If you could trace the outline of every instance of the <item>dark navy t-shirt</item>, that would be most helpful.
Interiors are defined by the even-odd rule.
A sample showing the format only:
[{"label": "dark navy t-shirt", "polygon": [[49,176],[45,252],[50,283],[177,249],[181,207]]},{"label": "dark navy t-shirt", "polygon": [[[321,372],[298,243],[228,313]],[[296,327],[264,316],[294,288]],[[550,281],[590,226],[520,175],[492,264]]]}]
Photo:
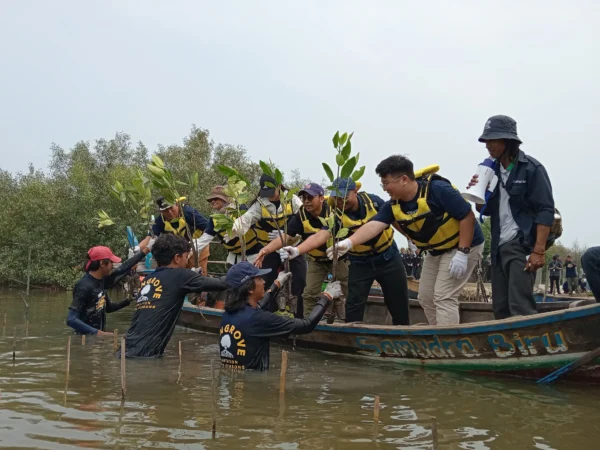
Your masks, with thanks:
[{"label": "dark navy t-shirt", "polygon": [[577,277],[577,273],[576,269],[577,265],[572,260],[570,261],[565,261],[566,274],[565,274],[567,278],[575,278]]},{"label": "dark navy t-shirt", "polygon": [[[448,213],[450,216],[459,221],[465,218],[472,209],[470,204],[461,196],[459,192],[448,183],[440,180],[433,180],[430,184],[429,198],[427,202],[431,210],[436,214],[440,214]],[[391,224],[395,221],[392,209],[392,203],[387,201],[372,220],[382,222],[387,224]],[[473,247],[482,244],[485,240],[479,223],[475,220],[474,234],[471,246]],[[400,202],[400,206],[405,213],[409,213],[417,211],[418,207],[417,201],[419,197],[419,191],[414,199],[408,202]]]}]

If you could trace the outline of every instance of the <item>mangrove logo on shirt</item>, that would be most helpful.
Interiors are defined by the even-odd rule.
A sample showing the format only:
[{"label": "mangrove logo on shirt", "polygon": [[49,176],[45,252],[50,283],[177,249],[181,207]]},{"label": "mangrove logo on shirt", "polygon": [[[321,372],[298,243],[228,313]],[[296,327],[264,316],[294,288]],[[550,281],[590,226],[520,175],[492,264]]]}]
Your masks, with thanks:
[{"label": "mangrove logo on shirt", "polygon": [[224,364],[239,365],[239,363],[236,359],[236,356],[241,357],[246,356],[246,344],[241,331],[233,325],[228,324],[220,328],[220,355]]},{"label": "mangrove logo on shirt", "polygon": [[106,302],[106,298],[104,292],[100,292],[99,294],[98,292],[98,299],[96,303],[96,311],[103,310],[105,307]]},{"label": "mangrove logo on shirt", "polygon": [[157,307],[151,303],[154,301],[161,298],[163,290],[162,285],[160,279],[155,277],[151,277],[146,279],[142,282],[142,288],[140,292],[139,296],[136,301],[136,309],[154,309]]}]

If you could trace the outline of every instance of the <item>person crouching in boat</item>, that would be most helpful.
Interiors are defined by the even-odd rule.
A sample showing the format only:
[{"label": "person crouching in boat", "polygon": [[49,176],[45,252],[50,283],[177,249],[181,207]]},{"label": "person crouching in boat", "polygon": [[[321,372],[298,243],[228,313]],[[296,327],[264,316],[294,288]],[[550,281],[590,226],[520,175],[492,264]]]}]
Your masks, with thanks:
[{"label": "person crouching in boat", "polygon": [[[226,231],[216,231],[214,220],[210,217],[208,226],[205,230],[203,235],[197,240],[197,250],[200,254],[206,246],[207,247],[216,235],[223,246],[228,252],[226,263],[228,268],[237,263],[242,261],[242,247],[240,239],[236,236],[229,238]],[[230,203],[229,197],[225,194],[223,186],[215,186],[211,192],[207,199],[215,213],[227,214],[226,208]],[[251,226],[244,236],[244,241],[246,253],[246,261],[254,262],[263,246],[258,241],[255,227]],[[248,208],[244,205],[240,208],[244,210]]]},{"label": "person crouching in boat", "polygon": [[[164,197],[159,197],[156,201],[160,214],[153,225],[151,234],[157,237],[163,234],[173,234],[185,237],[188,241],[192,241],[196,242],[203,234],[208,225],[208,219],[195,209],[187,204],[183,204],[179,201],[173,205],[169,204]],[[207,275],[207,268],[210,251],[207,245],[202,252],[198,252],[198,262],[197,267],[201,267],[203,275]],[[189,268],[194,267],[195,260],[193,251],[189,253],[190,259],[188,263]],[[140,244],[140,246],[147,243],[151,237],[149,234]]]},{"label": "person crouching in boat", "polygon": [[[402,233],[420,249],[427,252],[423,262],[418,298],[430,325],[450,326],[460,323],[458,294],[467,282],[477,263],[481,259],[484,245],[484,236],[469,204],[449,181],[435,174],[429,173],[416,179],[412,162],[404,156],[393,155],[380,162],[375,171],[380,176],[383,188],[391,197],[371,220],[346,239],[336,244],[339,254],[343,254],[378,235],[391,224],[396,223]],[[332,247],[327,252],[332,254]]]},{"label": "person crouching in boat", "polygon": [[[288,235],[284,237],[285,243],[292,241],[299,234],[304,242],[323,230],[327,231],[325,236],[329,236],[328,228],[320,221],[328,219],[332,211],[325,199],[325,191],[321,186],[315,183],[306,184],[298,194],[304,204],[288,223]],[[308,259],[307,284],[303,293],[304,309],[304,315],[307,316],[312,310],[318,301],[322,288],[322,284],[333,271],[333,265],[326,255],[326,243],[307,252]],[[336,280],[340,282],[345,298],[348,294],[348,258],[343,258],[338,261],[336,269]],[[284,246],[281,239],[276,239],[259,251],[258,257],[254,263],[257,267],[261,267],[263,259],[268,255],[277,251]],[[336,301],[335,310],[335,317],[343,322],[345,318],[344,303]],[[284,258],[288,255],[286,251]]]},{"label": "person crouching in boat", "polygon": [[292,275],[288,272],[280,272],[272,286],[265,294],[265,282],[262,277],[272,269],[259,269],[249,262],[242,262],[233,266],[226,275],[227,282],[230,287],[220,328],[220,356],[223,364],[239,368],[265,370],[269,369],[269,348],[270,338],[283,337],[293,334],[306,334],[314,329],[324,314],[329,302],[342,294],[340,282],[330,283],[309,316],[304,319],[294,319],[272,313],[267,311],[269,303],[279,292]]},{"label": "person crouching in boat", "polygon": [[202,276],[195,271],[186,267],[191,249],[191,245],[184,237],[171,234],[163,234],[157,240],[152,250],[153,256],[157,262],[158,268],[142,281],[142,287],[136,302],[136,310],[126,337],[126,357],[158,357],[162,355],[172,335],[187,294],[209,291],[221,291],[227,289],[227,284],[223,278],[213,278]]},{"label": "person crouching in boat", "polygon": [[73,290],[73,299],[70,306],[66,323],[78,334],[106,336],[112,336],[112,333],[105,332],[106,320],[106,313],[111,313],[119,310],[129,305],[132,299],[126,299],[119,302],[114,302],[109,299],[108,291],[139,263],[152,248],[154,240],[148,240],[146,244],[140,246],[141,250],[123,263],[117,269],[113,270],[113,263],[121,263],[121,258],[117,257],[108,247],[98,246],[92,248],[87,252],[88,259],[85,265],[86,274],[77,282]]},{"label": "person crouching in boat", "polygon": [[[246,213],[234,221],[232,232],[237,235],[245,235],[251,227],[255,227],[259,243],[264,246],[268,245],[272,240],[281,239],[278,229],[283,230],[285,223],[302,207],[302,201],[295,195],[291,195],[290,202],[281,202],[283,195],[288,189],[282,185],[274,188],[276,181],[273,177],[263,174],[260,179],[260,190],[254,203],[250,205]],[[276,311],[282,315],[303,317],[303,307],[302,294],[306,284],[307,264],[305,258],[301,257],[289,262],[290,271],[292,272],[291,291],[292,298],[287,299],[287,306],[282,302],[278,305],[273,297],[272,304],[268,306],[270,311]],[[266,285],[270,286],[275,279],[282,262],[281,256],[276,252],[267,256],[261,265],[272,270],[264,276]]]}]

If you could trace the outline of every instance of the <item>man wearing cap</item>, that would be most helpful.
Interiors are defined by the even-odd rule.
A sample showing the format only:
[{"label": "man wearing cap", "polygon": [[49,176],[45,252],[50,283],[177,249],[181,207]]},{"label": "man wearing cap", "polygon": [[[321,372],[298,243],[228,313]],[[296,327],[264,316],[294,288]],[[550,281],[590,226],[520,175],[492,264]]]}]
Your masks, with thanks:
[{"label": "man wearing cap", "polygon": [[[528,315],[537,313],[533,292],[536,271],[545,265],[545,253],[547,246],[552,244],[554,237],[550,232],[555,216],[554,202],[550,180],[543,164],[519,149],[522,142],[518,136],[516,121],[508,116],[499,115],[488,118],[479,141],[484,143],[490,156],[496,160],[495,169],[499,181],[486,204],[478,207],[482,214],[491,216],[492,299],[495,318],[501,319],[517,315]],[[474,186],[478,182],[476,174],[470,182],[469,187]]]},{"label": "man wearing cap", "polygon": [[579,278],[577,272],[577,265],[572,259],[571,255],[567,255],[565,262],[565,277],[568,283],[569,287],[569,295],[572,296],[577,293],[578,286],[578,282]]},{"label": "man wearing cap", "polygon": [[188,262],[191,245],[184,237],[170,233],[164,233],[157,239],[152,251],[158,266],[156,270],[142,281],[142,287],[136,301],[135,311],[126,338],[126,357],[161,357],[172,335],[181,311],[186,295],[210,291],[222,291],[228,288],[224,278],[213,278],[200,275],[194,270],[186,267]]},{"label": "man wearing cap", "polygon": [[[306,184],[298,194],[303,203],[303,205],[288,223],[288,233],[284,238],[285,244],[299,234],[304,242],[322,230],[328,231],[328,226],[322,222],[329,218],[332,211],[325,200],[323,187],[315,183]],[[323,283],[327,278],[328,274],[333,273],[333,265],[326,254],[326,243],[307,252],[308,258],[308,265],[306,287],[303,293],[304,313],[306,317],[315,306],[320,296]],[[343,293],[346,298],[348,294],[348,262],[346,258],[342,258],[338,263],[336,268],[335,279],[341,283]],[[276,239],[261,250],[255,263],[258,267],[262,267],[262,261],[266,256],[275,252],[284,246],[281,239]],[[335,303],[336,315],[338,320],[345,320],[345,313],[343,301]]]},{"label": "man wearing cap", "polygon": [[274,314],[267,311],[271,299],[276,297],[291,276],[289,272],[281,272],[266,294],[264,277],[272,269],[260,269],[248,262],[242,262],[235,265],[227,272],[226,279],[230,288],[228,292],[220,328],[220,356],[223,364],[237,369],[267,370],[269,366],[269,356],[270,338],[285,337],[291,334],[307,334],[315,328],[322,317],[329,302],[341,295],[341,287],[339,282],[330,283],[307,319],[293,319]]},{"label": "man wearing cap", "polygon": [[[347,252],[349,261],[348,294],[346,305],[346,322],[362,321],[370,290],[374,281],[378,282],[382,289],[385,303],[395,325],[409,325],[408,292],[405,268],[393,235],[393,229],[388,225],[381,232]],[[378,196],[358,191],[357,184],[350,178],[339,178],[334,181],[331,196],[335,200],[337,208],[336,212],[338,223],[335,229],[347,228],[350,236],[376,215],[385,202]],[[322,230],[296,247],[284,247],[290,259],[326,245],[331,236],[330,230]],[[340,252],[338,256],[343,257],[346,252]]]},{"label": "man wearing cap", "polygon": [[[182,236],[191,241],[200,238],[208,226],[208,219],[195,209],[188,205],[183,205],[179,203],[172,205],[167,202],[164,197],[160,197],[156,201],[160,214],[152,226],[152,233],[141,242],[146,245],[153,234],[156,238],[164,233],[170,233]],[[197,267],[201,268],[203,274],[207,274],[207,266],[210,253],[208,245],[198,254],[198,263]],[[193,254],[190,253],[190,260],[189,264],[192,268],[194,264]]]},{"label": "man wearing cap", "polygon": [[[397,225],[400,231],[419,249],[427,252],[423,264],[419,286],[418,298],[430,325],[451,326],[460,323],[458,296],[482,255],[484,244],[484,236],[470,205],[449,181],[434,173],[416,176],[412,161],[401,155],[393,155],[380,162],[375,170],[381,179],[383,189],[390,195],[391,200],[385,203],[373,218],[348,238],[337,243],[338,253],[343,254],[375,236],[391,224]],[[411,250],[407,251],[408,270],[412,271]]]},{"label": "man wearing cap", "polygon": [[120,263],[122,259],[113,254],[110,248],[102,246],[93,247],[88,252],[85,267],[86,274],[77,282],[73,290],[73,299],[70,306],[66,323],[79,334],[87,334],[103,336],[113,334],[104,332],[106,324],[106,313],[112,313],[130,304],[131,298],[118,302],[112,302],[107,291],[114,286],[148,254],[155,240],[148,240],[148,244],[141,244],[141,250],[113,271],[113,263]]},{"label": "man wearing cap", "polygon": [[[276,182],[273,177],[263,174],[260,179],[260,189],[256,201],[249,207],[248,211],[234,222],[233,231],[236,235],[245,234],[254,226],[257,234],[258,242],[263,246],[267,246],[272,240],[281,239],[277,228],[283,231],[284,225],[302,207],[302,201],[294,194],[284,206],[281,200],[281,192],[288,191],[284,186],[276,187]],[[302,293],[306,284],[307,263],[304,257],[289,262],[292,274],[291,295],[297,298],[297,308],[294,315],[302,318]],[[272,270],[264,276],[265,282],[269,287],[275,279],[282,260],[278,253],[271,253],[265,257],[261,266]],[[283,313],[274,300],[269,308],[272,312],[278,309]]]},{"label": "man wearing cap", "polygon": [[[237,263],[242,261],[242,246],[239,237],[235,236],[231,238],[227,235],[226,231],[216,231],[214,221],[211,217],[208,226],[205,230],[203,235],[196,241],[197,247],[197,251],[201,253],[209,244],[215,235],[228,252],[227,263],[229,267]],[[215,213],[226,214],[228,212],[226,208],[230,202],[229,197],[225,194],[223,186],[215,186],[211,192],[207,199]],[[258,240],[255,227],[251,226],[244,236],[244,241],[247,260],[253,263],[262,247]],[[247,210],[246,206],[242,205],[240,210]]]}]

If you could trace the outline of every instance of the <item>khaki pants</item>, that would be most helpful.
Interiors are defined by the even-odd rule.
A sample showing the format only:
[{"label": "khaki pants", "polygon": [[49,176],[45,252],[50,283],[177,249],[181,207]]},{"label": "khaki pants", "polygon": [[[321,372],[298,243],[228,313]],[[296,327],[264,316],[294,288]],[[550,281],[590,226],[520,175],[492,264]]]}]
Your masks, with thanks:
[{"label": "khaki pants", "polygon": [[457,325],[460,321],[458,296],[470,277],[477,263],[481,259],[484,246],[484,244],[472,248],[469,254],[466,272],[461,279],[456,279],[450,276],[449,265],[457,250],[451,250],[437,256],[433,256],[428,253],[424,259],[419,287],[418,300],[423,308],[429,324],[442,326]]},{"label": "khaki pants", "polygon": [[[308,266],[306,284],[303,295],[304,305],[304,314],[306,318],[315,306],[321,293],[323,282],[327,279],[327,275],[332,272],[332,261],[326,261],[322,262],[309,259]],[[349,264],[347,260],[338,261],[336,276],[336,280],[341,282],[342,290],[345,298],[348,296],[348,270]],[[343,311],[345,308],[337,308],[337,311]],[[338,317],[343,320],[345,317]]]}]

